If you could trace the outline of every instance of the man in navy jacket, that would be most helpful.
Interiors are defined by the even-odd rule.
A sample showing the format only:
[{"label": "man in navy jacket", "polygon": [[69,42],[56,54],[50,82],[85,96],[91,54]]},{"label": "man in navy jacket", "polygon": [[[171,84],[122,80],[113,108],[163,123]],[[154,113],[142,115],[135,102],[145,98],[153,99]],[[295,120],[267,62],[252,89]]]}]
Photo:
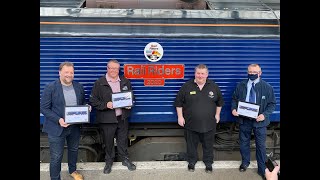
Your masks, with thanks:
[{"label": "man in navy jacket", "polygon": [[[276,105],[276,99],[274,93],[273,87],[269,84],[260,78],[262,73],[261,68],[258,64],[250,64],[248,67],[248,78],[240,82],[237,86],[234,92],[232,98],[232,102],[231,109],[233,115],[238,117],[240,131],[239,132],[240,147],[240,151],[242,158],[242,162],[239,168],[239,172],[244,172],[250,164],[250,141],[251,135],[252,129],[255,137],[256,151],[256,157],[258,165],[258,174],[263,178],[265,178],[265,174],[266,148],[266,128],[270,123],[269,117],[275,109]],[[250,96],[250,92],[252,86],[254,93],[254,103],[260,106],[257,118],[251,118],[240,116],[237,111],[237,108],[239,101],[249,102]]]},{"label": "man in navy jacket", "polygon": [[59,79],[47,84],[43,91],[40,104],[40,111],[45,117],[42,131],[48,133],[48,138],[50,149],[50,174],[51,180],[60,180],[61,164],[63,156],[65,140],[67,141],[68,151],[68,166],[70,175],[76,180],[83,180],[83,176],[75,170],[78,156],[78,151],[80,136],[80,126],[77,124],[69,124],[64,121],[65,106],[84,105],[85,103],[85,95],[83,87],[80,83],[73,81],[74,77],[74,65],[70,62],[62,62],[59,67]]}]

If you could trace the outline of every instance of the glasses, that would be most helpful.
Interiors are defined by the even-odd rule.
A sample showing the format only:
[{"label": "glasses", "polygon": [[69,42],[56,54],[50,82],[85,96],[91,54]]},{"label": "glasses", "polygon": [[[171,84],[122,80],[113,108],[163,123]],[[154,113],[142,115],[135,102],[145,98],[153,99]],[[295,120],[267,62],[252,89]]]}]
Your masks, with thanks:
[{"label": "glasses", "polygon": [[119,70],[121,68],[113,67],[109,67],[107,66],[108,69],[115,70]]},{"label": "glasses", "polygon": [[259,71],[248,71],[249,74],[259,74],[261,72]]}]

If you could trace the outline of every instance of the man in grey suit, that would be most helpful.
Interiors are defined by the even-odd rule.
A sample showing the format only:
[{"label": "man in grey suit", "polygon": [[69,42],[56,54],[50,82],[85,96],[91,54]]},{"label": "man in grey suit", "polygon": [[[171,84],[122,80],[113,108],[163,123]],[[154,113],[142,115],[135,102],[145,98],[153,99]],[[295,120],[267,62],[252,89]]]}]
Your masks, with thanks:
[{"label": "man in grey suit", "polygon": [[68,166],[70,175],[76,180],[83,180],[83,176],[78,172],[76,170],[76,166],[78,155],[78,151],[80,135],[80,124],[67,124],[64,119],[65,106],[81,105],[85,105],[85,95],[83,86],[79,83],[74,81],[74,65],[70,62],[64,62],[60,64],[59,71],[60,78],[50,83],[44,88],[41,99],[40,106],[40,111],[45,117],[42,131],[48,133],[48,137],[50,152],[50,174],[51,180],[60,180],[61,164],[63,156],[65,140],[67,141],[68,151]]}]

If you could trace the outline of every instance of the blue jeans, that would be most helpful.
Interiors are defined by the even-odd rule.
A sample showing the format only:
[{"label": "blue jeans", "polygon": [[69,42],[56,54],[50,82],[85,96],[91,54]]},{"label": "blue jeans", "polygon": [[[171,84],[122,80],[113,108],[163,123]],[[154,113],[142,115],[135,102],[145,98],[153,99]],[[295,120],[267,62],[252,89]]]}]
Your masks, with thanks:
[{"label": "blue jeans", "polygon": [[78,151],[80,136],[80,129],[79,125],[71,125],[66,128],[65,128],[60,136],[56,136],[48,135],[48,138],[50,150],[50,174],[51,180],[60,180],[61,164],[63,156],[64,150],[65,140],[67,141],[68,157],[68,164],[69,172],[70,174],[76,171],[76,166],[78,155]]}]

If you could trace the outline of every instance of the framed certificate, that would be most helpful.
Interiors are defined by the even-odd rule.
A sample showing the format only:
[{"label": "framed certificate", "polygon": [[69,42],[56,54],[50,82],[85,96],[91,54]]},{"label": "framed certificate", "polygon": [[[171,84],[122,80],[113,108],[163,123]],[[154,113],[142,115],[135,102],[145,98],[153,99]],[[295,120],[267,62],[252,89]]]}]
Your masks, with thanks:
[{"label": "framed certificate", "polygon": [[112,96],[112,100],[113,108],[132,107],[131,106],[133,105],[133,101],[132,97],[133,99],[132,91],[127,91],[125,92],[113,93]]},{"label": "framed certificate", "polygon": [[66,106],[65,109],[65,122],[69,124],[90,123],[90,119],[89,106],[87,105],[79,105],[77,106]]},{"label": "framed certificate", "polygon": [[239,100],[238,105],[237,111],[239,115],[251,118],[257,118],[259,111],[260,106],[256,104],[247,102],[240,101]]}]

